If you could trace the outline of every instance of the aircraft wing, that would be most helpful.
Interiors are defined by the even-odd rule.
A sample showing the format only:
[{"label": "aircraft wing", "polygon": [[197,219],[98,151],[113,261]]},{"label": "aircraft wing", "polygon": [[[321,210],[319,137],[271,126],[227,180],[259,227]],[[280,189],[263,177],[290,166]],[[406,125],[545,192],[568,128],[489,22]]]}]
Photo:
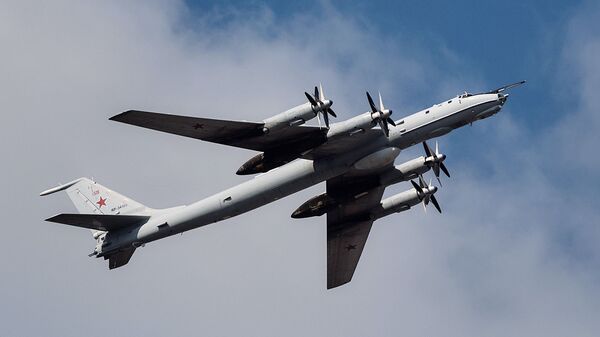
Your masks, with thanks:
[{"label": "aircraft wing", "polygon": [[305,159],[316,159],[341,154],[363,145],[380,141],[386,141],[384,136],[382,134],[381,130],[377,129],[368,129],[358,135],[338,137],[337,138],[328,140],[327,142],[316,148],[304,156]]},{"label": "aircraft wing", "polygon": [[313,143],[316,138],[326,142],[326,129],[309,126],[295,126],[273,131],[266,134],[262,131],[264,123],[240,121],[234,121],[192,117],[134,110],[130,110],[109,118],[111,120],[173,134],[226,145],[264,152],[275,151],[279,149],[287,149],[302,148],[308,143]]},{"label": "aircraft wing", "polygon": [[[345,175],[331,179],[327,181],[327,193],[338,202],[338,206],[327,213],[327,288],[330,289],[347,283],[351,280],[367,240],[373,221],[364,215],[371,209],[378,207],[386,187],[367,183],[378,177],[377,173],[365,176],[351,176]],[[362,186],[374,186],[365,190]]]}]

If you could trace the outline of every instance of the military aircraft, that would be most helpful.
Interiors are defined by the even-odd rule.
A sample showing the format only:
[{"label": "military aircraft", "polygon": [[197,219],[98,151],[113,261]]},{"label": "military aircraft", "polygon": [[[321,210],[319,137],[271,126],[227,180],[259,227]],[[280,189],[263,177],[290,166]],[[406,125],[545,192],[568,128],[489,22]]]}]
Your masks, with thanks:
[{"label": "military aircraft", "polygon": [[[109,260],[109,270],[126,265],[136,249],[156,240],[236,216],[325,181],[327,191],[305,202],[291,214],[292,218],[305,218],[327,214],[327,289],[337,287],[351,280],[374,221],[394,213],[405,211],[418,204],[426,207],[430,202],[441,214],[441,208],[435,197],[438,187],[425,183],[422,175],[431,169],[438,180],[442,171],[448,178],[450,174],[444,163],[446,156],[439,152],[438,144],[433,151],[425,140],[444,135],[457,128],[491,116],[500,111],[509,96],[505,91],[526,82],[520,81],[488,92],[473,94],[467,92],[397,120],[391,118],[392,110],[386,108],[380,94],[377,106],[370,94],[366,93],[369,108],[367,112],[338,123],[330,123],[330,117],[336,117],[331,100],[325,98],[322,87],[315,87],[314,94],[305,93],[307,102],[259,122],[234,121],[182,116],[133,110],[113,116],[110,120],[207,141],[261,152],[244,163],[236,172],[240,175],[259,174],[250,180],[189,205],[165,209],[151,209],[87,178],[80,178],[63,185],[41,192],[42,196],[65,190],[80,214],[60,214],[45,220],[91,229],[97,245],[91,255]],[[423,145],[424,155],[397,165],[393,163],[401,151],[419,143]],[[411,189],[381,200],[386,186],[410,180]],[[319,126],[302,125],[316,116]]]}]

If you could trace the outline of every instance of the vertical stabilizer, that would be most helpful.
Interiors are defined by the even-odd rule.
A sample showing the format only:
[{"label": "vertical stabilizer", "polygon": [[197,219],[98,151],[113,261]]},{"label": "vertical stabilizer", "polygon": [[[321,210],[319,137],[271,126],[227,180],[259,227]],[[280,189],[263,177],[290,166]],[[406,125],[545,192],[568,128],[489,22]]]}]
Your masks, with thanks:
[{"label": "vertical stabilizer", "polygon": [[109,189],[87,178],[80,178],[73,184],[66,189],[67,194],[79,212],[85,214],[107,214],[111,215],[126,214],[133,214],[143,212],[147,207],[116,192]]}]

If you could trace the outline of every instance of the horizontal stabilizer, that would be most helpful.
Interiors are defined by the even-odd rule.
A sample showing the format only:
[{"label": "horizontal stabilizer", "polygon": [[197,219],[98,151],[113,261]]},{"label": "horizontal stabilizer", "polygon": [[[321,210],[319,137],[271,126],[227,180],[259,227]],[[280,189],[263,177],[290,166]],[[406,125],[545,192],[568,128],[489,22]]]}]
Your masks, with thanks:
[{"label": "horizontal stabilizer", "polygon": [[151,216],[131,215],[115,215],[93,214],[69,214],[63,213],[47,219],[46,221],[70,225],[85,228],[103,231],[107,231],[116,230],[138,224],[145,223]]}]

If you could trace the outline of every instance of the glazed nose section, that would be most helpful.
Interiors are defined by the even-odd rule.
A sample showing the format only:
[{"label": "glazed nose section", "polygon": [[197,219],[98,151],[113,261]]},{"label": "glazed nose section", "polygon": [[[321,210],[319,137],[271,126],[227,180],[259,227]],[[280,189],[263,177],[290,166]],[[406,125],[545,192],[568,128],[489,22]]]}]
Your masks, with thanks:
[{"label": "glazed nose section", "polygon": [[504,105],[506,101],[509,96],[509,94],[498,93],[498,100],[499,100],[501,105]]}]

